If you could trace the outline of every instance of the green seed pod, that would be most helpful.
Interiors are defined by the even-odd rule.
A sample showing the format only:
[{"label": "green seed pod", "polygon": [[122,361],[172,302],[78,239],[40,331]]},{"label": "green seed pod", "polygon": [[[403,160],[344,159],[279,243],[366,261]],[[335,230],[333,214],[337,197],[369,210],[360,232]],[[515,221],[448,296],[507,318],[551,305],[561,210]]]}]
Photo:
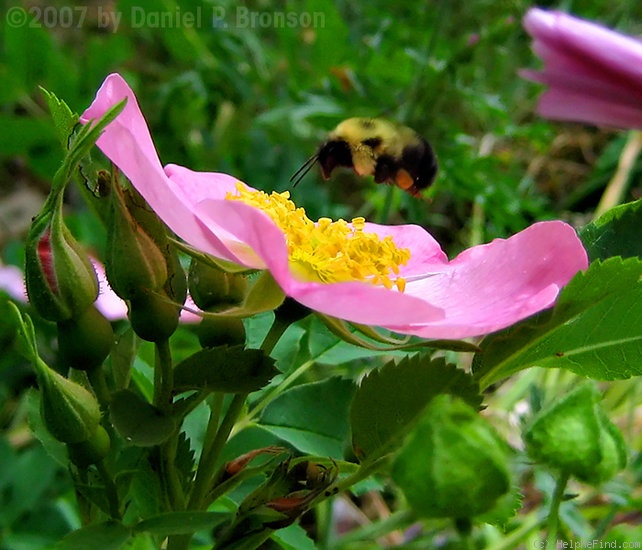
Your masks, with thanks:
[{"label": "green seed pod", "polygon": [[226,344],[230,346],[245,344],[246,332],[242,319],[229,317],[204,317],[196,329],[200,344],[204,348],[209,347],[211,348]]},{"label": "green seed pod", "polygon": [[524,437],[527,452],[533,459],[588,483],[595,484],[608,480],[626,465],[626,447],[620,432],[607,417],[600,404],[601,396],[593,383],[588,382],[578,386],[558,401],[540,412],[533,420],[525,432]]},{"label": "green seed pod", "polygon": [[130,300],[130,307],[129,314],[130,322],[135,333],[142,339],[153,342],[159,342],[165,340],[170,337],[177,328],[180,310],[161,289],[154,293],[143,293]]},{"label": "green seed pod", "polygon": [[461,400],[448,395],[440,395],[431,401],[419,423],[394,461],[392,472],[393,479],[399,485],[415,512],[424,517],[471,518],[492,509],[498,498],[507,493],[510,487],[507,446],[484,419],[473,409]]},{"label": "green seed pod", "polygon": [[45,365],[41,363],[38,370],[38,382],[41,392],[41,414],[45,425],[50,433],[59,441],[66,443],[77,443],[88,440],[95,432],[100,422],[100,410],[98,402],[92,393],[80,385],[62,376]]},{"label": "green seed pod", "polygon": [[189,268],[188,283],[191,296],[198,307],[206,311],[220,311],[241,305],[247,293],[247,280],[244,275],[226,272],[199,261],[192,260]]},{"label": "green seed pod", "polygon": [[106,457],[110,450],[111,444],[110,437],[104,428],[100,425],[98,425],[93,435],[87,440],[77,443],[68,444],[68,451],[70,459],[75,465],[81,468],[86,468],[91,465],[99,462]]},{"label": "green seed pod", "polygon": [[82,313],[68,320],[58,323],[58,341],[61,360],[68,366],[80,370],[91,370],[100,366],[109,354],[113,340],[113,332],[110,322],[92,305]]},{"label": "green seed pod", "polygon": [[88,308],[98,297],[98,281],[92,264],[87,254],[73,237],[63,222],[61,201],[55,201],[48,212],[44,212],[35,218],[26,241],[25,254],[25,274],[27,290],[30,302],[42,317],[51,321],[62,321],[70,318]]}]

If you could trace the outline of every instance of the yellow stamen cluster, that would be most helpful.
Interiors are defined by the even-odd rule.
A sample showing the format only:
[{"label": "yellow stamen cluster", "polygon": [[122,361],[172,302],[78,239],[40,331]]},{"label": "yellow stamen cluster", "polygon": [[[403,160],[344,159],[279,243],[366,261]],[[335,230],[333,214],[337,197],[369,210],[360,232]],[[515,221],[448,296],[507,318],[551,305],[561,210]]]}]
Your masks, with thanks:
[{"label": "yellow stamen cluster", "polygon": [[399,274],[399,267],[406,264],[410,257],[410,250],[406,248],[399,249],[389,235],[381,239],[377,234],[364,232],[365,222],[364,218],[354,218],[351,224],[342,219],[334,221],[328,218],[322,218],[316,223],[308,218],[303,208],[299,208],[291,201],[289,192],[267,194],[262,191],[249,189],[238,183],[237,194],[228,193],[226,198],[230,200],[238,200],[265,212],[285,234],[291,268],[304,280],[316,280],[326,283],[353,281],[364,281],[390,289],[396,286],[398,290],[403,292],[405,285],[405,279],[394,276]]}]

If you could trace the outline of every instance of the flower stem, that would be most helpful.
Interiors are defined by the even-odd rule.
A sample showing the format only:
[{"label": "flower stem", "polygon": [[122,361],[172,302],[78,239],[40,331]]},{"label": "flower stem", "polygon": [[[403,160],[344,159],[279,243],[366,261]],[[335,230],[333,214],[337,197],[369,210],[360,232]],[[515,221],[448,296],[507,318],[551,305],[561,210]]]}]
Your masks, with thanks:
[{"label": "flower stem", "polygon": [[547,524],[547,540],[556,540],[557,536],[559,521],[559,511],[569,477],[569,473],[560,473],[551,500]]},{"label": "flower stem", "polygon": [[239,416],[245,404],[248,393],[234,395],[234,396],[211,444],[206,443],[199,464],[192,492],[188,505],[188,509],[194,510],[203,509],[206,505],[204,499],[209,490],[221,451],[229,436],[235,423]]},{"label": "flower stem", "polygon": [[156,353],[155,359],[154,390],[153,405],[165,412],[169,412],[169,408],[171,404],[173,385],[173,368],[169,341],[166,339],[156,343],[155,349]]},{"label": "flower stem", "polygon": [[117,520],[121,518],[116,487],[111,476],[105,466],[102,460],[95,465],[105,485],[105,491],[108,502],[110,517]]}]

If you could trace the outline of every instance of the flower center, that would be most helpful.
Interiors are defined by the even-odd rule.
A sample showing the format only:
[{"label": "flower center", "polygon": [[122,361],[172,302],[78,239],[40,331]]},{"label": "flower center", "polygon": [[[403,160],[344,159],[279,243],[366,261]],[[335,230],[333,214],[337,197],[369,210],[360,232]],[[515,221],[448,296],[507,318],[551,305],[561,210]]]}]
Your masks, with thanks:
[{"label": "flower center", "polygon": [[237,195],[228,193],[226,199],[239,201],[264,211],[285,234],[291,269],[304,280],[317,280],[324,283],[352,281],[364,281],[390,289],[394,287],[403,292],[406,280],[398,276],[400,266],[406,264],[410,258],[410,249],[398,248],[390,236],[380,238],[377,234],[364,231],[365,219],[361,217],[352,219],[351,223],[341,219],[334,221],[328,218],[321,218],[316,223],[308,218],[303,208],[298,208],[290,199],[289,191],[269,194],[237,184]]}]

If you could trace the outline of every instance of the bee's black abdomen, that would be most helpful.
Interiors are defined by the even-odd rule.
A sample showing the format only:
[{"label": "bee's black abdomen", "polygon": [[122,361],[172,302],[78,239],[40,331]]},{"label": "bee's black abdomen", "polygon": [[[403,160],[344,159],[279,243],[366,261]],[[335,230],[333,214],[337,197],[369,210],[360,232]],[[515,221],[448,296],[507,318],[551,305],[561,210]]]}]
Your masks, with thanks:
[{"label": "bee's black abdomen", "polygon": [[419,143],[406,146],[402,152],[402,159],[401,166],[407,170],[414,180],[413,191],[416,192],[425,188],[431,185],[435,178],[438,170],[438,164],[436,156],[430,144],[424,139],[419,136]]},{"label": "bee's black abdomen", "polygon": [[396,174],[400,167],[400,165],[391,155],[380,155],[377,160],[374,173],[374,179],[376,183],[389,183],[394,184]]},{"label": "bee's black abdomen", "polygon": [[327,142],[319,149],[318,156],[318,161],[321,167],[325,179],[329,178],[335,167],[353,167],[352,154],[348,143],[342,140],[332,140]]}]

